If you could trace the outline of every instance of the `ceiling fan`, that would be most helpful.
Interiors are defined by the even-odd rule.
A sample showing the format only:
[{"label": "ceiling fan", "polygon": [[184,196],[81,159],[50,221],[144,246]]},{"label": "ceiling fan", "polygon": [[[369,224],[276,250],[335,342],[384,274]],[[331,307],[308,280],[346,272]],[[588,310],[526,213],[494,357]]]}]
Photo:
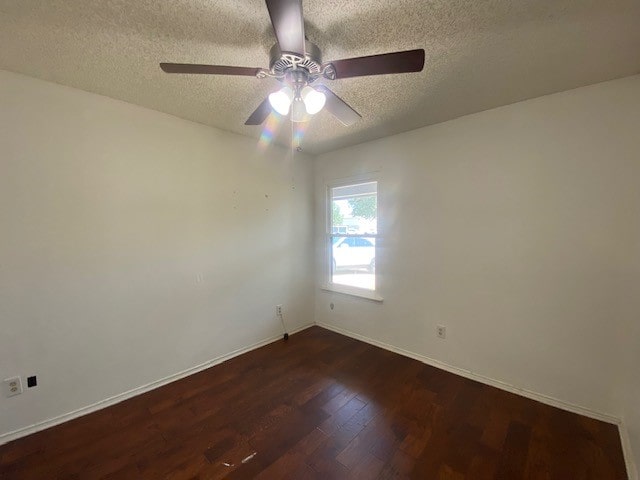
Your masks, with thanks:
[{"label": "ceiling fan", "polygon": [[362,76],[418,72],[424,68],[425,54],[424,49],[419,49],[338,60],[322,64],[320,48],[305,38],[302,0],[265,0],[277,41],[270,51],[269,69],[245,67],[195,64],[160,63],[161,70],[168,73],[254,76],[261,80],[268,77],[274,78],[284,85],[281,89],[270,94],[249,117],[244,125],[260,125],[265,121],[272,109],[285,117],[291,110],[291,120],[296,123],[305,121],[325,107],[334,116],[346,126],[351,125],[361,118],[357,112],[327,87],[320,84],[312,86],[319,79],[332,80]]}]

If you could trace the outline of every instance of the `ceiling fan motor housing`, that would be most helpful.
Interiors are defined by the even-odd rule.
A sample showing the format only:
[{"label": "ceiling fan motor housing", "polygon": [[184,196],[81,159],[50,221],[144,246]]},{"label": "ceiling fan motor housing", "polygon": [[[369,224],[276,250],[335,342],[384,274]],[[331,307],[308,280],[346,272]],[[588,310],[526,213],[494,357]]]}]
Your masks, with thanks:
[{"label": "ceiling fan motor housing", "polygon": [[306,71],[310,83],[322,74],[322,61],[320,48],[308,40],[305,40],[305,54],[303,55],[297,53],[287,52],[282,52],[278,44],[275,44],[270,51],[270,71],[277,77],[282,77],[286,78],[288,73],[294,70],[301,70]]}]

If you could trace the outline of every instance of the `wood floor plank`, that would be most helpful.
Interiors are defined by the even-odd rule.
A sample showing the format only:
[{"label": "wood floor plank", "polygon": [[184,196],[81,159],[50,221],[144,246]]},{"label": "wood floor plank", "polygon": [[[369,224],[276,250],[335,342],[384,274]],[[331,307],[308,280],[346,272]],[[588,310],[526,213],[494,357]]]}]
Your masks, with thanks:
[{"label": "wood floor plank", "polygon": [[531,428],[517,421],[514,421],[510,423],[506,438],[501,461],[495,476],[495,480],[508,480],[523,477],[524,471],[529,450],[531,435]]},{"label": "wood floor plank", "polygon": [[626,480],[626,475],[618,429],[612,425],[564,411],[478,383],[315,326],[280,341],[113,406],[0,447],[0,479],[5,480],[90,480],[94,479],[211,480],[257,478],[263,480],[392,479],[467,480]]}]

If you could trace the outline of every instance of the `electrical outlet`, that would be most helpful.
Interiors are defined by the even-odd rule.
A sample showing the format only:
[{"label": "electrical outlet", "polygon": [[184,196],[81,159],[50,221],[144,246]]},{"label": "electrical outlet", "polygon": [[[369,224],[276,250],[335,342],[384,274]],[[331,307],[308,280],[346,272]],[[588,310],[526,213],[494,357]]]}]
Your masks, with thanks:
[{"label": "electrical outlet", "polygon": [[280,317],[283,315],[282,310],[282,305],[280,304],[278,305],[276,305],[276,315]]},{"label": "electrical outlet", "polygon": [[436,329],[436,333],[439,338],[444,339],[446,338],[446,326],[441,325],[437,325]]},{"label": "electrical outlet", "polygon": [[30,388],[37,386],[37,378],[34,374],[34,376],[29,376],[27,379],[27,387]]},{"label": "electrical outlet", "polygon": [[5,397],[10,397],[21,394],[23,393],[23,389],[21,381],[21,378],[19,376],[5,379],[3,383],[4,385],[4,389]]}]

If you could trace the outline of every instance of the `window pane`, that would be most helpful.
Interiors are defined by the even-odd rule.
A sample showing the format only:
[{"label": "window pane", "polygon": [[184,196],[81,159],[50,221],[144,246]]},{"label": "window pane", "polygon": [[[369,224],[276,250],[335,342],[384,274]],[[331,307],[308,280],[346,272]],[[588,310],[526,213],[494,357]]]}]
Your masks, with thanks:
[{"label": "window pane", "polygon": [[377,182],[369,182],[365,183],[331,188],[331,234],[377,234]]},{"label": "window pane", "polygon": [[332,283],[345,285],[372,290],[375,290],[375,243],[376,239],[373,237],[332,237]]}]

